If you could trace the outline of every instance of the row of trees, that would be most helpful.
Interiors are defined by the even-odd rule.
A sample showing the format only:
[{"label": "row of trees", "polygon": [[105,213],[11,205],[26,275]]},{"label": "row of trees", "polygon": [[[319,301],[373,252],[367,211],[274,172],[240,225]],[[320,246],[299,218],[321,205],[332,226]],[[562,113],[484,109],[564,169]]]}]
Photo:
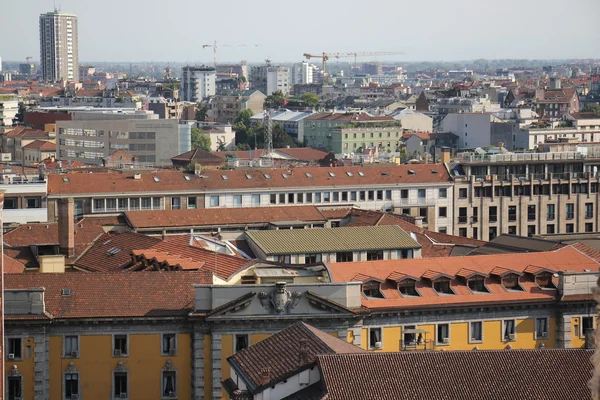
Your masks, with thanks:
[{"label": "row of trees", "polygon": [[[251,118],[253,114],[252,110],[241,110],[234,121],[233,128],[236,135],[236,150],[247,150],[260,148],[264,148],[264,126],[261,124],[254,127],[251,123]],[[283,128],[282,124],[273,124],[272,128],[273,148],[294,147],[301,145],[295,141]]]}]

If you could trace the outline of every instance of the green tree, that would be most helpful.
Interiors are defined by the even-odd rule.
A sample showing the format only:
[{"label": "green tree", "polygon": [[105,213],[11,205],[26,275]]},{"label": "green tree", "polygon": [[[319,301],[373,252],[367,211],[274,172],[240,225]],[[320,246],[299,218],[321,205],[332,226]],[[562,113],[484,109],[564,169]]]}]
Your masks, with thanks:
[{"label": "green tree", "polygon": [[218,139],[217,140],[217,151],[222,152],[226,151],[226,147],[224,142],[222,140]]},{"label": "green tree", "polygon": [[302,101],[306,106],[313,107],[318,104],[320,99],[319,98],[316,94],[308,92],[307,92],[302,95]]},{"label": "green tree", "polygon": [[286,98],[282,91],[275,91],[270,95],[266,97],[264,104],[264,108],[280,108],[285,105],[286,101]]},{"label": "green tree", "polygon": [[244,151],[251,150],[251,148],[249,144],[245,143],[241,143],[233,146],[232,146],[231,150],[234,151]]},{"label": "green tree", "polygon": [[[282,124],[273,124],[272,128],[273,148],[284,148],[288,146],[291,147],[298,147],[294,140],[283,128]],[[256,129],[257,147],[259,148],[263,148],[265,143],[264,138],[264,128],[262,125]]]},{"label": "green tree", "polygon": [[192,147],[193,149],[198,148],[210,152],[211,150],[211,141],[209,137],[203,133],[201,129],[197,128],[191,128]]},{"label": "green tree", "polygon": [[207,111],[207,106],[205,103],[201,102],[198,104],[198,108],[196,112],[196,121],[206,121]]},{"label": "green tree", "polygon": [[588,104],[584,107],[583,112],[591,112],[600,115],[600,104]]},{"label": "green tree", "polygon": [[251,147],[254,145],[255,136],[253,127],[251,125],[251,118],[253,114],[252,110],[247,109],[239,112],[234,121],[233,130],[235,131],[236,143],[239,146],[245,144]]}]

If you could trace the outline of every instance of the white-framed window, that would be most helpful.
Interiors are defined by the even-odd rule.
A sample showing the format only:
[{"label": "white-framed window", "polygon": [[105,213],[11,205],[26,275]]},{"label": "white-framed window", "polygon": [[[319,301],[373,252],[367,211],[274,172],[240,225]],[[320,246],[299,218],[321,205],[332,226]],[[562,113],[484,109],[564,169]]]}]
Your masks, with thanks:
[{"label": "white-framed window", "polygon": [[260,194],[252,194],[251,197],[251,206],[254,207],[259,207],[260,205]]},{"label": "white-framed window", "polygon": [[249,347],[249,335],[247,334],[236,334],[234,338],[234,352],[238,352],[245,349]]},{"label": "white-framed window", "polygon": [[446,323],[439,323],[441,324],[436,324],[436,344],[439,345],[446,345],[450,344],[450,324]]},{"label": "white-framed window", "polygon": [[171,200],[171,209],[173,210],[177,210],[181,209],[181,197],[172,197]]},{"label": "white-framed window", "polygon": [[75,358],[79,357],[79,336],[75,335],[68,335],[64,336],[63,343],[64,354],[62,355],[66,358]]},{"label": "white-framed window", "polygon": [[502,325],[502,340],[505,341],[512,341],[516,340],[516,320],[512,319],[508,320],[503,320]]},{"label": "white-framed window", "polygon": [[23,339],[20,337],[10,337],[6,339],[6,356],[7,360],[23,360]]},{"label": "white-framed window", "polygon": [[113,386],[112,390],[114,399],[128,399],[129,397],[128,386],[129,388],[128,376],[128,372],[124,365],[123,361],[118,361],[117,367],[113,372]]},{"label": "white-framed window", "polygon": [[189,196],[187,200],[187,208],[190,209],[196,209],[197,207],[197,198],[194,196]]},{"label": "white-framed window", "polygon": [[535,319],[535,339],[544,339],[549,338],[549,318],[547,317],[540,317]]},{"label": "white-framed window", "polygon": [[233,206],[236,207],[242,207],[242,195],[233,195]]},{"label": "white-framed window", "polygon": [[370,327],[368,330],[368,343],[369,349],[374,350],[379,350],[383,348],[383,329],[380,327]]},{"label": "white-framed window", "polygon": [[483,342],[483,321],[471,321],[469,324],[469,343],[479,343]]},{"label": "white-framed window", "polygon": [[124,357],[128,356],[128,350],[129,346],[128,339],[128,335],[124,334],[114,334],[113,337],[113,356],[118,357]]},{"label": "white-framed window", "polygon": [[219,207],[220,203],[220,200],[219,195],[211,195],[210,198],[210,207]]},{"label": "white-framed window", "polygon": [[161,355],[169,355],[173,356],[177,354],[177,335],[174,333],[166,333],[162,334],[161,343]]}]

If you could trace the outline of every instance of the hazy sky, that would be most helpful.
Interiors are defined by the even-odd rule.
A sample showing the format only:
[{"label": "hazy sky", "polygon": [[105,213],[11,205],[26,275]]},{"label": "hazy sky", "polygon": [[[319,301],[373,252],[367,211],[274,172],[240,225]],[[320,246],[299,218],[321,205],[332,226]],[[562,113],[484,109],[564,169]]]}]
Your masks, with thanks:
[{"label": "hazy sky", "polygon": [[[266,58],[281,62],[300,61],[304,52],[401,51],[407,55],[379,57],[380,60],[455,60],[485,58],[600,58],[600,0],[453,0],[395,0],[361,1],[304,0],[294,1],[270,0],[212,0],[55,0],[61,10],[78,16],[80,61],[149,61],[212,62],[212,49],[201,47],[216,40],[223,44],[240,45],[262,45],[258,47],[221,47],[217,57],[222,61],[260,61]],[[53,10],[53,0],[3,0],[5,13],[0,22],[0,56],[4,61],[24,60],[27,55],[39,61],[39,41],[38,24],[39,14]]]}]

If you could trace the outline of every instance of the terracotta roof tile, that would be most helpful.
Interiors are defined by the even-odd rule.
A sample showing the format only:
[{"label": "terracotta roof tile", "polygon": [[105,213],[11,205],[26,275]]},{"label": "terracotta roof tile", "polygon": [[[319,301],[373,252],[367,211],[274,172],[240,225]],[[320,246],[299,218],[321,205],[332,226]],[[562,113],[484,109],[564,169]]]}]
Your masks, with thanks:
[{"label": "terracotta roof tile", "polygon": [[585,350],[545,349],[534,350],[415,352],[320,355],[318,361],[326,391],[328,400],[346,400],[350,398],[357,400],[377,399],[420,400],[454,399],[469,400],[489,399],[496,400],[518,398],[524,400],[570,400],[591,398],[588,382],[592,377],[593,366],[590,359],[594,351]]},{"label": "terracotta roof tile", "polygon": [[[231,356],[227,360],[236,372],[244,377],[248,384],[249,391],[255,394],[260,392],[262,388],[270,386],[314,365],[317,355],[322,354],[363,353],[367,351],[328,334],[302,322],[298,322],[293,325],[262,341]],[[270,372],[269,383],[265,384],[261,379],[261,371],[268,368]],[[306,358],[301,358],[301,349],[303,345],[306,352]]]},{"label": "terracotta roof tile", "polygon": [[92,245],[73,263],[77,267],[96,272],[117,272],[122,271],[128,265],[132,263],[131,252],[135,249],[142,249],[149,248],[162,240],[156,238],[131,232],[109,232],[98,237]]},{"label": "terracotta roof tile", "polygon": [[240,225],[288,221],[326,222],[326,218],[316,206],[282,206],[276,207],[220,208],[173,210],[141,211],[129,211],[124,214],[132,228],[146,228],[196,226],[235,225]]},{"label": "terracotta roof tile", "polygon": [[[194,284],[204,284],[213,282],[210,274],[196,271],[192,272],[162,272],[86,273],[6,274],[5,287],[11,289],[45,288],[46,310],[56,318],[74,318],[143,317],[184,316],[194,308]],[[71,296],[61,296],[62,288],[71,288]]]},{"label": "terracotta roof tile", "polygon": [[[510,254],[431,258],[425,259],[407,259],[344,263],[328,263],[328,267],[332,275],[332,279],[337,282],[347,282],[353,280],[358,273],[384,280],[393,273],[403,273],[424,278],[416,282],[416,286],[421,296],[402,297],[397,290],[396,283],[387,281],[381,284],[380,289],[386,298],[381,299],[363,298],[362,305],[372,310],[417,307],[439,307],[486,303],[546,301],[555,301],[556,289],[540,289],[531,277],[523,276],[518,279],[523,291],[506,291],[497,278],[513,271],[522,276],[524,269],[533,264],[554,271],[564,271],[583,272],[587,270],[599,271],[600,264],[571,246],[567,246],[556,250],[545,252]],[[455,279],[458,272],[465,269],[492,276],[484,279],[489,293],[482,294],[471,292],[462,280]],[[441,296],[434,291],[429,280],[441,274],[452,277],[450,284],[454,294]]]},{"label": "terracotta roof tile", "polygon": [[40,140],[35,140],[30,143],[22,147],[24,149],[37,149],[47,151],[56,151],[56,144],[52,142],[48,141]]}]

